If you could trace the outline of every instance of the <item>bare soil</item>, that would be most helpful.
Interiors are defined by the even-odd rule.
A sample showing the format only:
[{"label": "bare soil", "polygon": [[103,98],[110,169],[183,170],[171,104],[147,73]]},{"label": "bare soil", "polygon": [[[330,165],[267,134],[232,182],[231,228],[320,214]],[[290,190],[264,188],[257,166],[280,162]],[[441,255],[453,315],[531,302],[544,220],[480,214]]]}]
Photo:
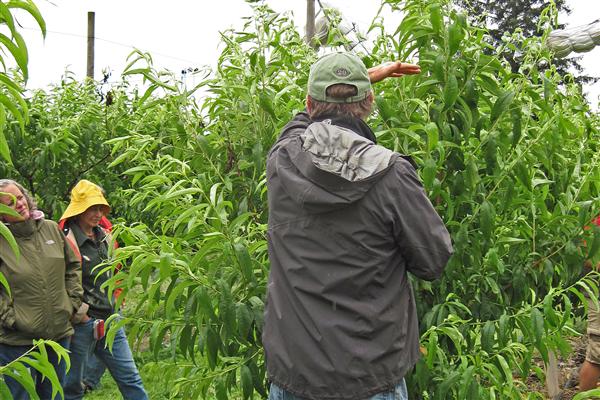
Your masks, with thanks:
[{"label": "bare soil", "polygon": [[[587,336],[583,335],[584,336],[572,338],[570,341],[573,351],[566,359],[559,356],[558,361],[558,367],[560,375],[559,384],[561,392],[558,396],[551,397],[547,395],[546,382],[541,382],[535,374],[529,377],[527,384],[533,390],[546,393],[546,398],[552,400],[570,400],[579,392],[578,387],[578,372],[585,358],[587,343]],[[535,361],[543,368],[543,361],[539,359]]]}]

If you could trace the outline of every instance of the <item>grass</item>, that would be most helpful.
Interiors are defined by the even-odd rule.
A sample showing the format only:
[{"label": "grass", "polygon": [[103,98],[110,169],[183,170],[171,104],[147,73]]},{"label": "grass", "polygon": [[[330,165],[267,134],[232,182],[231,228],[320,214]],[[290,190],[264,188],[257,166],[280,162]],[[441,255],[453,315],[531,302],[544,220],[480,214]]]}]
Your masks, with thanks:
[{"label": "grass", "polygon": [[[147,370],[140,364],[136,360],[144,386],[148,394],[148,398],[151,400],[156,400],[169,399],[169,389],[165,384],[164,380]],[[122,397],[116,383],[108,371],[102,376],[100,387],[84,396],[84,400],[117,400],[122,399]]]}]

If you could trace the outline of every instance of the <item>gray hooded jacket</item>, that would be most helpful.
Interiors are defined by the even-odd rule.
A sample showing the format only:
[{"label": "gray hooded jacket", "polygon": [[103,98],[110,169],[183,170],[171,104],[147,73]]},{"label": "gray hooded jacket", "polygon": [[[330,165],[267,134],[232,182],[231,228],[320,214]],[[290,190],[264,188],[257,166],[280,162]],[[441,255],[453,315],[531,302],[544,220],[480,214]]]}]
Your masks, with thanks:
[{"label": "gray hooded jacket", "polygon": [[428,281],[439,277],[452,252],[449,234],[427,197],[409,159],[375,144],[366,137],[375,139],[369,127],[359,120],[311,122],[306,114],[300,113],[286,127],[269,154],[267,162],[267,179],[269,202],[268,242],[271,267],[269,278],[263,337],[269,380],[295,395],[307,399],[364,399],[395,387],[419,358],[418,323],[414,298],[406,272]]}]

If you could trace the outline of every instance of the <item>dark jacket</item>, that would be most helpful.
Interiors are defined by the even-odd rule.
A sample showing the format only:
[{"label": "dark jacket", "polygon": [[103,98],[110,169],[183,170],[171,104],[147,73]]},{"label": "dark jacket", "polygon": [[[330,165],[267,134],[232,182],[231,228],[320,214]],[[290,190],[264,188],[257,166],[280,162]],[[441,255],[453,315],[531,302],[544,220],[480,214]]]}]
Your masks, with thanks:
[{"label": "dark jacket", "polygon": [[449,234],[425,193],[410,159],[374,144],[372,131],[360,120],[337,120],[311,123],[306,114],[301,113],[285,127],[279,139],[270,151],[267,162],[267,180],[269,203],[268,239],[271,268],[269,278],[263,338],[269,379],[297,396],[308,399],[363,399],[395,387],[419,358],[418,322],[415,303],[407,272],[429,281],[439,277],[452,252]]},{"label": "dark jacket", "polygon": [[81,283],[81,265],[77,256],[67,244],[65,238],[55,222],[42,219],[30,219],[23,222],[7,225],[14,237],[20,249],[20,256],[18,260],[4,238],[0,235],[0,271],[8,281],[12,297],[0,285],[0,343],[11,345],[31,345],[34,339],[44,339],[59,340],[74,333],[69,319],[81,305],[83,291]]},{"label": "dark jacket", "polygon": [[89,307],[87,313],[90,317],[100,319],[106,319],[114,313],[114,305],[109,299],[107,289],[101,287],[105,282],[112,277],[113,272],[112,269],[103,267],[95,268],[100,264],[108,260],[109,256],[108,253],[109,245],[112,241],[112,237],[105,232],[101,227],[97,226],[93,228],[96,240],[88,238],[76,223],[70,221],[65,224],[64,232],[69,230],[73,233],[82,261],[82,283],[84,291],[83,300]]}]

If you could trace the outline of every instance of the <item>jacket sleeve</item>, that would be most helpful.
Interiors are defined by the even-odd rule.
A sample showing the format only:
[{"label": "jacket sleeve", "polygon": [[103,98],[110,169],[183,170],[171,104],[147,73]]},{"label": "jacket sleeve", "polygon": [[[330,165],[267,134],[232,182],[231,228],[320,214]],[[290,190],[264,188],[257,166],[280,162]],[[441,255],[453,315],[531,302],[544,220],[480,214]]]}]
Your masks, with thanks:
[{"label": "jacket sleeve", "polygon": [[437,213],[426,194],[413,166],[406,159],[397,159],[394,171],[396,175],[395,185],[392,189],[392,195],[398,201],[394,201],[392,207],[394,212],[393,221],[393,234],[402,254],[406,261],[407,270],[419,278],[427,280],[433,280],[440,277],[444,268],[453,252],[450,236],[443,222]]},{"label": "jacket sleeve", "polygon": [[[0,326],[10,329],[14,329],[15,319],[15,314],[14,309],[12,305],[12,301],[3,285],[0,285]],[[0,266],[2,262],[0,258]]]},{"label": "jacket sleeve", "polygon": [[82,278],[82,270],[80,258],[75,253],[71,247],[67,242],[67,240],[62,233],[63,240],[65,263],[65,287],[73,306],[73,313],[77,312],[80,308],[82,304],[83,295]]}]

